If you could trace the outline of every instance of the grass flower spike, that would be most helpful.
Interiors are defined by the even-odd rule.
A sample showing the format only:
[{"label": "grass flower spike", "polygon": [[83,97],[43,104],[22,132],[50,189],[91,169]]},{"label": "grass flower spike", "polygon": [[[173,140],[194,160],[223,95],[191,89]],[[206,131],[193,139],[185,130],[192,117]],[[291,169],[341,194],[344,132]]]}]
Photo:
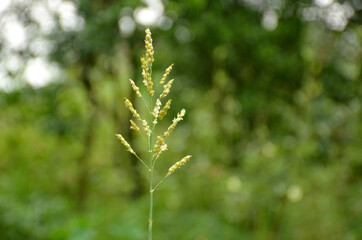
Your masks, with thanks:
[{"label": "grass flower spike", "polygon": [[142,74],[144,78],[144,82],[147,87],[147,91],[148,91],[151,97],[152,97],[154,93],[153,86],[152,78],[151,76],[152,64],[154,61],[154,52],[152,42],[151,33],[149,29],[146,29],[145,45],[146,51],[145,57],[141,59],[142,65]]},{"label": "grass flower spike", "polygon": [[[147,153],[148,163],[138,156],[131,146],[120,134],[116,134],[116,136],[131,154],[133,154],[145,167],[149,173],[149,192],[150,200],[148,226],[148,240],[152,240],[153,214],[153,198],[154,192],[159,185],[177,169],[185,164],[192,156],[188,155],[181,160],[172,165],[166,173],[163,178],[159,179],[157,184],[154,184],[154,173],[156,160],[160,158],[161,154],[167,150],[168,146],[165,140],[175,128],[178,123],[182,120],[186,112],[183,108],[172,121],[171,125],[167,128],[165,132],[159,136],[155,137],[154,131],[157,130],[156,126],[166,115],[171,106],[172,99],[168,100],[162,108],[162,104],[161,99],[167,97],[171,90],[171,87],[174,81],[173,79],[164,84],[173,67],[172,63],[165,71],[159,84],[154,89],[154,84],[152,80],[152,65],[154,61],[154,51],[152,43],[153,42],[150,30],[146,28],[145,46],[146,52],[142,58],[141,56],[141,63],[143,82],[146,88],[144,91],[139,88],[133,80],[129,79],[130,85],[137,96],[142,99],[145,107],[148,111],[145,112],[146,116],[141,117],[140,112],[143,116],[142,110],[138,112],[130,100],[125,97],[124,101],[126,108],[131,112],[132,116],[142,123],[142,127],[137,125],[131,118],[130,123],[130,128],[140,134],[142,138],[147,138],[147,145],[145,149]],[[155,91],[160,88],[163,89],[158,93],[159,98],[154,97]],[[141,127],[144,131],[139,131]],[[151,127],[148,123],[152,123]]]},{"label": "grass flower spike", "polygon": [[167,175],[168,176],[169,176],[177,169],[184,165],[189,161],[192,156],[190,155],[188,155],[181,160],[177,162],[169,168]]},{"label": "grass flower spike", "polygon": [[170,98],[166,103],[164,107],[160,112],[159,115],[159,119],[162,120],[163,118],[167,113],[168,109],[170,109],[171,104],[172,100]]},{"label": "grass flower spike", "polygon": [[177,114],[177,118],[173,119],[173,123],[172,123],[164,134],[164,138],[168,137],[173,130],[180,121],[184,119],[183,118],[186,112],[185,109],[182,109],[180,113]]},{"label": "grass flower spike", "polygon": [[162,137],[158,136],[157,137],[157,141],[154,147],[153,156],[154,159],[157,155],[158,157],[162,151],[162,148],[163,146],[165,151],[167,148],[167,144],[165,144],[164,139]]},{"label": "grass flower spike", "polygon": [[157,119],[159,115],[161,104],[161,102],[158,98],[156,101],[156,104],[152,114],[153,114],[154,118],[153,124],[156,125],[157,123]]},{"label": "grass flower spike", "polygon": [[132,103],[126,98],[125,98],[124,102],[126,106],[130,111],[135,118],[141,121],[142,120],[140,116],[136,110],[134,108]]},{"label": "grass flower spike", "polygon": [[132,148],[128,142],[124,139],[122,135],[118,134],[116,134],[116,136],[127,149],[127,152],[128,150],[131,154],[135,154],[134,150]]},{"label": "grass flower spike", "polygon": [[132,129],[136,131],[139,131],[140,130],[136,123],[132,120],[130,120],[131,124],[130,129]]},{"label": "grass flower spike", "polygon": [[160,82],[160,84],[163,84],[166,80],[167,77],[171,71],[174,64],[171,64],[166,70]]},{"label": "grass flower spike", "polygon": [[138,97],[142,97],[141,93],[140,93],[139,89],[136,85],[133,80],[129,79],[130,84],[132,88],[135,92]]},{"label": "grass flower spike", "polygon": [[172,84],[174,80],[173,78],[172,80],[170,80],[165,86],[164,84],[164,89],[161,95],[160,94],[160,98],[163,98],[167,96],[170,91]]},{"label": "grass flower spike", "polygon": [[146,120],[142,120],[143,128],[145,132],[147,135],[147,136],[151,136],[151,130]]}]

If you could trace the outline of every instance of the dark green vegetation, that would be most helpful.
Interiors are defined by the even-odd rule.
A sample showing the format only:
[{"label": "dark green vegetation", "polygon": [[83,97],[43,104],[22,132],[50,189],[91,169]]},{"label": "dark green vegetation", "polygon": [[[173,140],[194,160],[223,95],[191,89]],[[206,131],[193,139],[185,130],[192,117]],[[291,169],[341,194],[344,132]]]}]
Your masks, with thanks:
[{"label": "dark green vegetation", "polygon": [[[259,6],[244,4],[251,1],[209,1],[203,0],[164,2],[164,13],[173,23],[167,31],[151,25],[155,47],[154,80],[160,79],[168,63],[175,63],[170,79],[175,78],[173,89],[173,106],[161,124],[166,128],[182,106],[188,111],[185,119],[168,142],[170,150],[159,160],[155,177],[162,177],[173,163],[189,153],[193,155],[192,161],[159,189],[155,201],[154,240],[237,240],[244,239],[267,240],[273,239],[294,240],[362,240],[362,117],[361,53],[362,38],[361,11],[357,1],[346,1],[355,11],[347,26],[337,31],[323,21],[304,21],[302,10],[315,5],[310,1],[261,1]],[[143,144],[129,129],[129,114],[120,97],[126,96],[135,101],[127,79],[132,78],[141,87],[140,56],[144,50],[144,26],[138,25],[133,33],[126,37],[120,34],[118,23],[120,17],[132,16],[132,9],[144,6],[140,1],[80,0],[76,4],[79,13],[84,19],[84,27],[78,31],[64,31],[59,23],[46,37],[55,47],[47,53],[48,59],[57,63],[63,71],[58,80],[42,88],[33,88],[27,85],[12,91],[0,91],[0,240],[130,240],[147,239],[148,189],[147,174],[140,163],[126,152],[114,135],[121,132],[134,147]],[[29,17],[29,6],[19,6],[12,10],[28,25],[35,26],[34,36],[40,35],[39,27]],[[272,8],[279,18],[276,28],[261,25],[264,12]],[[35,56],[28,47],[15,53],[25,60]],[[10,74],[12,81],[24,82],[21,70]],[[6,42],[0,41],[1,61],[6,61]]]}]

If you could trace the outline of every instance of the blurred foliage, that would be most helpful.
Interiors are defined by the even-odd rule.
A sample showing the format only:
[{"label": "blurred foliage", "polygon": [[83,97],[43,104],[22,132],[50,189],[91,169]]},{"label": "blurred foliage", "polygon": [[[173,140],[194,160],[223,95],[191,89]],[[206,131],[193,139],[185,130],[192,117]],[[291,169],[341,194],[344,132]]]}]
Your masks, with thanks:
[{"label": "blurred foliage", "polygon": [[[175,80],[173,91],[174,105],[162,123],[166,128],[181,106],[186,106],[188,115],[169,140],[169,150],[159,164],[158,177],[162,176],[168,167],[187,153],[194,155],[190,164],[169,179],[155,194],[154,239],[205,240],[236,239],[335,239],[356,240],[362,238],[362,178],[361,59],[362,29],[359,18],[361,10],[356,12],[355,17],[343,31],[328,30],[321,21],[303,21],[298,10],[301,6],[312,5],[311,1],[286,1],[278,11],[279,20],[276,30],[268,31],[261,24],[261,12],[239,1],[194,1],[164,1],[165,15],[174,22],[169,30],[152,26],[155,50],[154,78],[159,79],[170,62],[175,64],[172,76]],[[136,145],[144,144],[128,128],[129,115],[120,98],[124,96],[134,98],[128,85],[128,78],[134,79],[141,86],[140,57],[143,51],[144,26],[138,24],[134,33],[126,37],[120,34],[118,23],[121,14],[133,15],[127,11],[144,5],[138,1],[81,1],[76,1],[80,15],[84,18],[84,28],[79,31],[65,31],[60,27],[46,38],[56,42],[57,47],[48,57],[62,67],[64,74],[61,81],[56,81],[42,88],[23,87],[11,92],[0,92],[0,240],[52,239],[87,240],[146,239],[148,199],[146,173],[135,159],[131,158],[113,135],[120,132]],[[259,1],[267,4],[274,1]]]}]

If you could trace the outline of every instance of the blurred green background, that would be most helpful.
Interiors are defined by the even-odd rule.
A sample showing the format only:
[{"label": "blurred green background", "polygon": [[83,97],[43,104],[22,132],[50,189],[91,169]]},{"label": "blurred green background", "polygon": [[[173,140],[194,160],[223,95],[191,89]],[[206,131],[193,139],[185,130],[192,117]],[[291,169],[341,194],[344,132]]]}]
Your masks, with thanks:
[{"label": "blurred green background", "polygon": [[140,57],[144,52],[144,29],[149,26],[153,34],[155,53],[154,80],[160,79],[164,71],[171,63],[175,64],[171,77],[175,79],[171,95],[173,102],[171,110],[161,124],[165,129],[182,106],[188,111],[185,118],[168,140],[169,150],[158,162],[156,177],[160,178],[172,164],[187,154],[194,155],[189,164],[179,170],[160,187],[155,194],[154,239],[200,240],[281,239],[355,240],[362,239],[362,79],[361,75],[362,41],[362,3],[358,0],[343,1],[329,0],[300,1],[274,0],[188,0],[181,1],[138,0],[1,0],[0,7],[0,240],[129,240],[146,239],[148,212],[148,175],[137,160],[131,157],[114,135],[120,132],[137,149],[142,148],[142,142],[129,129],[129,113],[123,104],[122,97],[136,99],[128,84],[130,77],[141,87]]}]

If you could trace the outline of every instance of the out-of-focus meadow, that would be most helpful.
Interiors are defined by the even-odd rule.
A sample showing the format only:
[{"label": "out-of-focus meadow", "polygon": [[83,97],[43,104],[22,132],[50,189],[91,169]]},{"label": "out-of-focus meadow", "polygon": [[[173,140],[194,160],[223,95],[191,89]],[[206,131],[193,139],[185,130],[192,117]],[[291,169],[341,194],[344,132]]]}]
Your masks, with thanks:
[{"label": "out-of-focus meadow", "polygon": [[115,133],[122,133],[136,149],[143,147],[142,140],[129,130],[129,113],[123,104],[123,96],[137,102],[128,82],[129,77],[142,86],[140,58],[144,51],[144,29],[149,26],[153,34],[155,53],[153,76],[156,82],[171,63],[175,64],[170,77],[175,79],[171,95],[174,104],[161,124],[165,129],[182,106],[187,110],[187,115],[168,140],[169,150],[158,162],[156,178],[162,177],[170,166],[187,154],[193,154],[192,160],[160,187],[155,194],[154,225],[154,239],[191,240],[290,239],[301,240],[362,240],[362,72],[362,4],[359,0],[341,1],[331,0],[297,1],[275,0],[191,0],[187,1],[133,0],[0,0],[0,240],[127,240],[146,239],[148,212],[148,174],[139,162],[129,154],[115,137]]}]

